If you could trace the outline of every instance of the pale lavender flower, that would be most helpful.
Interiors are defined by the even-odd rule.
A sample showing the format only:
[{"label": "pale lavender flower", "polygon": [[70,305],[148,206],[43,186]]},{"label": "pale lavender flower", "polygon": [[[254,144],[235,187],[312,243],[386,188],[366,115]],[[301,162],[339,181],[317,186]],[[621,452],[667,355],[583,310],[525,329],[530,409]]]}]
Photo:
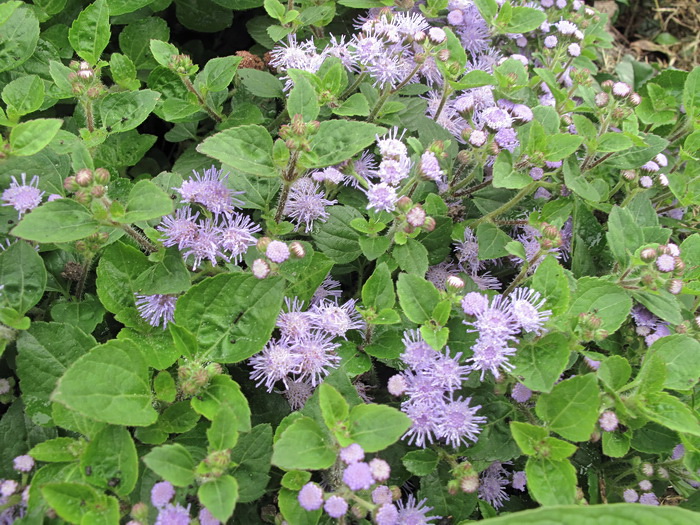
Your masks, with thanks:
[{"label": "pale lavender flower", "polygon": [[271,270],[269,264],[264,259],[258,258],[253,261],[251,268],[252,275],[258,279],[262,279],[266,278],[269,274]]},{"label": "pale lavender flower", "polygon": [[366,179],[369,178],[376,169],[377,165],[376,166],[375,156],[371,152],[365,151],[358,159],[354,161],[353,166],[354,169],[357,174]]},{"label": "pale lavender flower", "polygon": [[316,290],[310,302],[312,305],[317,304],[328,298],[339,298],[343,292],[340,289],[340,282],[332,278],[330,274],[328,274],[322,283]]},{"label": "pale lavender flower", "polygon": [[685,454],[685,448],[683,444],[678,444],[673,448],[671,459],[673,460],[677,460],[682,458]]},{"label": "pale lavender flower", "polygon": [[19,213],[20,219],[23,214],[35,208],[41,204],[41,199],[45,192],[38,190],[39,177],[35,175],[27,185],[26,180],[26,173],[21,173],[21,185],[13,175],[12,180],[9,187],[3,191],[2,196],[3,206],[13,206]]},{"label": "pale lavender flower", "polygon": [[299,373],[301,379],[309,378],[314,388],[329,372],[329,368],[338,368],[341,358],[336,354],[336,350],[340,345],[332,342],[332,338],[327,334],[319,332],[310,332],[301,337],[293,343],[292,347],[300,356],[300,361],[301,365]]},{"label": "pale lavender flower", "polygon": [[357,443],[354,443],[350,445],[341,449],[339,453],[340,459],[348,465],[358,462],[363,460],[365,455],[363,448]]},{"label": "pale lavender flower", "polygon": [[545,36],[544,43],[545,47],[551,49],[555,47],[558,43],[558,38],[554,35],[550,35],[546,37]]},{"label": "pale lavender flower", "polygon": [[448,261],[446,261],[429,267],[425,277],[429,281],[433,283],[438,290],[445,290],[446,282],[449,277],[456,276],[458,275],[458,271],[454,264]]},{"label": "pale lavender flower", "polygon": [[425,498],[417,502],[412,494],[408,496],[406,504],[401,501],[398,502],[399,514],[397,525],[427,525],[433,522],[433,520],[437,520],[441,519],[441,516],[427,516],[428,513],[434,509],[432,507],[426,506],[427,498]]},{"label": "pale lavender flower", "polygon": [[533,119],[534,115],[531,109],[527,105],[521,104],[515,104],[512,109],[511,112],[514,118],[522,122],[529,122]]},{"label": "pale lavender flower", "polygon": [[302,488],[298,494],[298,501],[301,507],[308,511],[320,509],[323,504],[323,491],[316,483],[307,483]]},{"label": "pale lavender flower", "polygon": [[645,176],[640,177],[639,182],[641,187],[648,189],[652,187],[653,185],[653,179],[650,177],[645,175]]},{"label": "pale lavender flower", "polygon": [[474,316],[486,310],[489,305],[489,298],[483,294],[476,292],[469,292],[461,299],[461,306],[465,314]]},{"label": "pale lavender flower", "polygon": [[377,142],[377,146],[382,157],[397,158],[404,158],[408,156],[408,149],[402,141],[405,134],[405,130],[399,135],[398,127],[394,127],[381,137],[378,135],[376,136]]},{"label": "pale lavender flower", "polygon": [[673,256],[668,254],[661,254],[656,260],[656,265],[658,269],[662,272],[670,272],[674,270],[675,266],[675,260]]},{"label": "pale lavender flower", "polygon": [[460,38],[462,44],[467,51],[472,55],[484,52],[488,49],[491,41],[491,35],[488,25],[481,16],[475,5],[470,3],[459,7],[462,12],[462,19],[460,24],[455,27],[456,31]]},{"label": "pale lavender flower", "polygon": [[485,272],[480,274],[474,273],[470,273],[469,276],[481,291],[492,290],[500,290],[502,285],[498,278],[490,274],[490,272]]},{"label": "pale lavender flower", "polygon": [[542,326],[548,321],[552,314],[551,310],[542,310],[546,300],[537,292],[529,288],[516,288],[512,294],[508,298],[512,313],[522,330],[535,333],[539,335],[546,331]]},{"label": "pale lavender flower", "polygon": [[309,332],[316,324],[315,314],[312,312],[303,312],[303,301],[299,301],[295,296],[292,301],[287,297],[285,297],[286,311],[281,312],[277,317],[276,325],[280,330],[283,337],[292,340],[296,340]]},{"label": "pale lavender flower", "polygon": [[219,525],[221,524],[220,520],[216,519],[206,507],[202,507],[198,514],[198,518],[201,525]]},{"label": "pale lavender flower", "polygon": [[394,186],[399,185],[401,181],[407,178],[413,165],[408,157],[393,157],[391,158],[385,158],[381,161],[378,169],[376,173],[382,183],[385,183]]},{"label": "pale lavender flower", "polygon": [[369,202],[365,209],[374,209],[377,211],[393,211],[398,200],[398,197],[395,188],[386,183],[382,182],[383,183],[374,184],[370,183],[367,190],[363,190],[367,197]]},{"label": "pale lavender flower", "polygon": [[344,483],[353,491],[360,490],[369,490],[374,483],[374,480],[368,463],[362,462],[355,462],[355,463],[348,465],[344,471],[342,478]]},{"label": "pale lavender flower", "polygon": [[393,495],[391,490],[388,486],[384,485],[379,485],[373,490],[371,495],[373,503],[380,505],[391,503],[393,500]]},{"label": "pale lavender flower", "polygon": [[29,455],[21,455],[14,458],[13,463],[13,467],[15,471],[22,472],[30,472],[34,467],[35,463],[33,458]]},{"label": "pale lavender flower", "polygon": [[402,339],[405,349],[400,357],[404,363],[414,370],[419,370],[423,368],[432,366],[438,355],[438,353],[424,341],[418,330],[406,330]]},{"label": "pale lavender flower", "polygon": [[486,142],[489,136],[483,131],[478,129],[471,132],[469,139],[469,143],[473,146],[478,148],[483,146]]},{"label": "pale lavender flower", "polygon": [[565,20],[561,20],[555,24],[559,33],[565,36],[569,36],[573,35],[578,28],[575,24],[569,21]]},{"label": "pale lavender flower", "polygon": [[238,207],[243,206],[243,202],[233,196],[242,194],[245,192],[234,192],[227,187],[225,183],[228,175],[222,175],[222,170],[218,170],[213,166],[203,172],[203,176],[193,170],[194,176],[183,182],[179,188],[173,188],[181,194],[182,198],[181,202],[191,203],[195,202],[200,204],[210,211],[216,214],[228,214],[232,212],[234,207]]},{"label": "pale lavender flower", "polygon": [[357,300],[352,299],[340,306],[333,302],[322,302],[316,305],[313,305],[311,310],[314,315],[314,322],[316,327],[326,332],[334,337],[342,337],[346,339],[345,333],[350,330],[364,330],[365,324],[360,315],[355,308]]},{"label": "pale lavender flower", "polygon": [[268,245],[265,253],[268,258],[272,261],[276,263],[280,264],[287,260],[290,256],[290,252],[287,244],[281,241],[273,240]]},{"label": "pale lavender flower", "polygon": [[451,400],[442,407],[438,417],[439,419],[436,428],[436,433],[439,438],[445,439],[447,443],[456,448],[463,444],[468,445],[468,441],[476,442],[481,429],[479,426],[485,424],[487,420],[482,416],[477,416],[476,413],[482,405],[470,406],[471,398],[462,399],[461,397],[455,400]]},{"label": "pale lavender flower", "polygon": [[473,352],[473,356],[467,360],[471,362],[474,369],[481,371],[480,379],[483,381],[486,371],[491,371],[495,378],[500,378],[500,368],[510,371],[516,368],[509,362],[509,358],[516,353],[516,349],[508,347],[509,343],[507,337],[489,336],[487,337],[480,337],[472,348]]},{"label": "pale lavender flower", "polygon": [[601,430],[608,432],[612,432],[616,430],[618,426],[618,419],[615,413],[611,411],[604,411],[598,420]]},{"label": "pale lavender flower", "polygon": [[155,525],[189,525],[190,519],[189,510],[181,505],[175,505],[169,504],[162,508],[159,512],[156,520]]},{"label": "pale lavender flower", "polygon": [[314,388],[308,381],[293,381],[288,384],[283,394],[287,400],[287,401],[290,406],[291,410],[299,410],[304,407],[305,403],[311,396],[313,394]]},{"label": "pale lavender flower", "polygon": [[667,157],[663,153],[659,153],[654,157],[654,161],[661,167],[667,167],[668,165],[668,161]]},{"label": "pale lavender flower", "polygon": [[570,57],[576,57],[580,56],[581,52],[581,48],[579,44],[577,43],[572,43],[567,47],[567,51]]},{"label": "pale lavender flower", "polygon": [[625,502],[630,503],[635,503],[639,500],[639,496],[638,494],[634,489],[628,488],[623,493],[623,498]]},{"label": "pale lavender flower", "polygon": [[242,259],[248,248],[256,244],[257,239],[252,235],[261,231],[261,227],[251,221],[250,217],[240,214],[235,213],[225,219],[221,226],[221,247],[225,250],[230,252],[231,256],[230,260],[235,263],[239,263]]},{"label": "pale lavender flower", "polygon": [[612,90],[613,94],[619,97],[624,97],[628,96],[631,92],[631,87],[627,84],[623,82],[617,82],[613,84]]},{"label": "pale lavender flower", "polygon": [[415,446],[425,448],[428,442],[432,444],[434,441],[434,435],[437,431],[440,421],[440,410],[433,403],[417,401],[415,402],[407,402],[402,405],[402,411],[410,418],[412,422],[411,426],[401,439],[408,438],[408,444],[411,445],[415,442]]},{"label": "pale lavender flower", "polygon": [[431,27],[428,32],[428,38],[435,44],[440,44],[446,40],[446,34],[444,30],[440,28],[436,27]]},{"label": "pale lavender flower", "polygon": [[299,374],[301,366],[301,355],[286,340],[278,341],[272,338],[266,345],[261,352],[249,359],[249,363],[253,369],[250,375],[251,380],[256,381],[256,387],[264,384],[268,392],[272,391],[276,382],[281,380],[286,387],[289,374]]},{"label": "pale lavender flower", "polygon": [[638,483],[639,488],[644,491],[651,491],[653,487],[652,483],[648,480],[643,480]]},{"label": "pale lavender flower", "polygon": [[378,458],[374,458],[369,462],[370,470],[375,481],[385,481],[389,479],[391,472],[390,466],[385,460]]},{"label": "pale lavender flower", "polygon": [[656,162],[652,161],[648,161],[648,162],[641,166],[640,170],[652,173],[657,172],[661,169],[660,168],[659,166]]},{"label": "pale lavender flower", "polygon": [[328,167],[323,170],[312,173],[311,176],[312,179],[317,182],[329,182],[333,184],[339,184],[345,179],[345,175],[337,169],[333,167]]},{"label": "pale lavender flower", "polygon": [[165,330],[168,323],[173,320],[177,297],[173,295],[164,294],[146,295],[135,294],[136,299],[135,303],[140,316],[152,326],[156,327],[162,324],[162,328]]},{"label": "pale lavender flower", "polygon": [[642,494],[639,499],[639,503],[641,504],[654,506],[658,506],[659,504],[658,498],[657,498],[655,494],[651,492],[647,492],[647,493]]},{"label": "pale lavender flower", "polygon": [[516,383],[513,387],[511,392],[511,396],[516,402],[521,403],[525,403],[530,399],[532,395],[532,391],[522,383]]},{"label": "pale lavender flower", "polygon": [[227,256],[221,250],[222,231],[209,218],[197,225],[197,229],[193,238],[186,246],[187,250],[183,254],[183,258],[187,259],[190,255],[194,258],[192,268],[193,272],[201,264],[203,259],[207,259],[211,262],[212,266],[216,266],[218,262],[216,257],[220,257],[228,262]]},{"label": "pale lavender flower", "polygon": [[507,473],[503,467],[501,462],[495,462],[480,474],[480,483],[478,491],[479,498],[487,502],[496,509],[502,507],[505,501],[510,499],[505,491],[505,487],[509,484],[506,475]]},{"label": "pale lavender flower", "polygon": [[179,250],[192,243],[197,233],[197,220],[199,212],[192,214],[192,209],[188,206],[176,210],[174,217],[170,215],[163,217],[161,223],[155,228],[164,234],[163,245],[167,247],[177,245]]},{"label": "pale lavender flower", "polygon": [[437,183],[442,181],[444,176],[444,171],[440,167],[439,161],[434,153],[430,151],[427,151],[422,154],[419,167],[420,172],[424,177]]},{"label": "pale lavender flower", "polygon": [[1,482],[0,485],[0,495],[6,498],[14,494],[18,490],[19,486],[18,482],[14,480],[9,479]]},{"label": "pale lavender flower", "polygon": [[496,143],[502,148],[512,152],[520,145],[517,134],[512,128],[504,128],[497,131],[494,137]]},{"label": "pale lavender flower", "polygon": [[480,113],[480,117],[488,127],[494,130],[498,130],[511,127],[512,125],[512,119],[506,110],[496,107],[490,107]]},{"label": "pale lavender flower", "polygon": [[401,374],[395,374],[388,380],[387,385],[387,389],[390,394],[397,397],[403,395],[406,391],[408,387],[405,377]]},{"label": "pale lavender flower", "polygon": [[530,171],[529,173],[532,179],[537,181],[542,179],[544,175],[544,171],[542,168],[538,167],[533,167]]},{"label": "pale lavender flower", "polygon": [[483,269],[485,263],[479,259],[478,254],[479,248],[478,241],[472,229],[467,227],[464,231],[464,241],[455,243],[455,255],[460,265],[466,273],[475,273]]},{"label": "pale lavender flower", "polygon": [[0,378],[0,395],[4,395],[10,392],[11,387],[10,383],[7,378]]},{"label": "pale lavender flower", "polygon": [[636,325],[641,326],[655,327],[658,323],[659,319],[646,308],[640,304],[636,304],[631,310],[630,314],[634,321]]},{"label": "pale lavender flower", "polygon": [[436,387],[445,390],[452,390],[459,389],[462,383],[467,377],[471,371],[471,366],[459,363],[462,356],[462,352],[458,352],[454,357],[450,357],[450,350],[447,346],[444,354],[439,353],[431,360],[433,364],[425,370],[424,374],[432,383]]},{"label": "pale lavender flower", "polygon": [[512,310],[510,302],[499,295],[492,298],[489,306],[481,311],[476,313],[476,320],[473,322],[465,321],[465,324],[470,325],[475,329],[468,331],[478,331],[483,338],[489,336],[502,339],[505,343],[509,339],[514,339],[514,335],[519,331],[520,325]]},{"label": "pale lavender flower", "polygon": [[172,484],[167,481],[162,481],[154,484],[151,490],[151,503],[157,508],[164,508],[173,498],[175,494],[175,490]]},{"label": "pale lavender flower", "polygon": [[395,525],[398,523],[399,515],[398,509],[390,501],[381,505],[377,511],[374,520],[377,525]]},{"label": "pale lavender flower", "polygon": [[332,518],[340,518],[346,514],[348,509],[348,504],[341,496],[333,495],[327,499],[324,505],[324,509],[327,514]]},{"label": "pale lavender flower", "polygon": [[325,194],[313,180],[309,178],[303,178],[298,180],[291,186],[288,199],[285,205],[284,212],[288,217],[291,217],[296,224],[297,231],[302,224],[305,224],[305,232],[309,233],[313,228],[314,221],[318,220],[323,223],[328,219],[329,214],[326,208],[338,202],[335,200],[329,200],[325,198]]},{"label": "pale lavender flower", "polygon": [[526,473],[523,471],[518,471],[513,473],[512,480],[511,484],[513,488],[517,490],[524,491],[526,487],[527,481]]}]

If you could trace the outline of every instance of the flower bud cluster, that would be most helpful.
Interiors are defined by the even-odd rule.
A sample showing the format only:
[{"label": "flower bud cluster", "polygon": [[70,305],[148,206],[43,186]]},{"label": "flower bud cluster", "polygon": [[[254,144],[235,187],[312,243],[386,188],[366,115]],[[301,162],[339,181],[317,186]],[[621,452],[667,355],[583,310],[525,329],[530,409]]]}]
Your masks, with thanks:
[{"label": "flower bud cluster", "polygon": [[217,363],[213,363],[205,364],[193,361],[189,361],[178,368],[178,390],[184,398],[189,398],[197,395],[208,386],[212,378],[223,373],[223,369],[221,365]]},{"label": "flower bud cluster", "polygon": [[291,119],[291,123],[281,126],[279,133],[279,137],[284,140],[287,148],[292,151],[311,151],[311,139],[318,131],[321,124],[317,121],[305,122],[303,116],[299,114],[294,114]]},{"label": "flower bud cluster", "polygon": [[78,97],[85,97],[89,99],[97,99],[106,93],[106,89],[100,79],[99,70],[91,67],[86,61],[71,61],[69,67],[72,71],[68,75],[68,80],[71,84],[71,88],[74,95]]}]

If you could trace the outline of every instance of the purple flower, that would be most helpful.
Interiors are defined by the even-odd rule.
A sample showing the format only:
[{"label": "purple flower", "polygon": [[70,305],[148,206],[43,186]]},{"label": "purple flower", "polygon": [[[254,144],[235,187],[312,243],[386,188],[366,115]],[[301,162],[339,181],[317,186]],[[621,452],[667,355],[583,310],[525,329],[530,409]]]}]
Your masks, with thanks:
[{"label": "purple flower", "polygon": [[349,465],[363,460],[365,455],[364,451],[360,445],[356,443],[350,445],[341,449],[339,455],[342,461]]},{"label": "purple flower", "polygon": [[34,460],[31,456],[27,455],[21,455],[14,458],[13,462],[13,466],[14,470],[21,472],[30,472],[33,468],[35,464]]},{"label": "purple flower", "polygon": [[201,525],[219,525],[222,523],[217,519],[215,518],[207,508],[204,507],[199,510],[198,518]]},{"label": "purple flower", "polygon": [[554,35],[550,35],[546,37],[545,36],[544,43],[545,47],[551,49],[555,47],[558,43],[558,38]]},{"label": "purple flower", "polygon": [[442,181],[445,173],[440,168],[439,162],[435,154],[431,151],[427,151],[422,154],[419,168],[420,172],[424,177],[437,183]]},{"label": "purple flower", "polygon": [[375,516],[374,521],[377,525],[396,525],[398,522],[399,514],[398,510],[395,505],[392,504],[390,499],[390,501],[385,503],[381,505],[377,511]]},{"label": "purple flower", "polygon": [[581,50],[581,46],[577,43],[571,43],[567,48],[567,50],[568,54],[572,57],[576,57],[580,56]]},{"label": "purple flower", "polygon": [[405,350],[400,356],[403,362],[411,368],[417,370],[432,366],[438,355],[438,353],[424,341],[418,330],[408,330],[404,332],[404,336],[402,340]]},{"label": "purple flower", "polygon": [[333,184],[339,184],[345,179],[345,175],[337,169],[333,167],[328,167],[323,170],[314,172],[311,176],[312,179],[317,182],[323,182],[327,181]]},{"label": "purple flower", "polygon": [[424,374],[432,383],[436,387],[445,390],[452,390],[459,389],[462,383],[467,377],[471,371],[471,366],[460,364],[461,352],[457,353],[454,357],[449,357],[450,349],[446,347],[445,355],[437,352],[432,360],[432,366],[426,368]]},{"label": "purple flower", "polygon": [[233,192],[226,186],[225,181],[229,175],[222,176],[222,170],[217,170],[213,165],[201,175],[193,170],[194,176],[183,182],[179,188],[175,188],[182,196],[182,202],[192,203],[195,202],[201,204],[207,209],[215,214],[230,214],[233,210],[233,208],[243,206],[244,202],[237,199],[232,195],[240,195],[245,192]]},{"label": "purple flower", "polygon": [[501,462],[495,462],[480,474],[480,484],[478,492],[479,497],[497,509],[503,506],[504,502],[510,499],[506,493],[504,488],[509,484],[506,476],[507,472],[503,467]]},{"label": "purple flower", "polygon": [[479,434],[481,430],[479,426],[485,424],[487,420],[482,416],[476,416],[476,412],[482,407],[480,405],[470,406],[470,398],[463,400],[460,398],[445,404],[440,413],[436,431],[437,436],[447,441],[452,447],[457,448],[462,444],[468,445],[467,440],[476,442]]},{"label": "purple flower", "polygon": [[164,508],[173,498],[175,494],[175,490],[172,484],[167,481],[162,481],[154,484],[151,490],[151,503],[158,508]]},{"label": "purple flower", "polygon": [[264,279],[269,275],[270,271],[270,267],[268,263],[264,259],[258,258],[253,261],[251,268],[252,275],[258,279]]},{"label": "purple flower", "polygon": [[395,158],[406,158],[408,155],[408,150],[404,143],[401,141],[405,133],[405,130],[399,135],[397,126],[389,130],[381,139],[378,134],[376,137],[377,141],[376,143],[382,157]]},{"label": "purple flower", "polygon": [[671,459],[673,460],[677,460],[682,458],[685,454],[685,448],[683,444],[678,444],[673,448]]},{"label": "purple flower", "polygon": [[434,443],[434,435],[437,431],[440,420],[439,409],[431,402],[424,402],[419,400],[414,402],[407,402],[402,405],[402,410],[412,421],[412,425],[401,439],[408,438],[408,445],[415,443],[415,445],[423,448],[427,446],[427,442]]},{"label": "purple flower", "polygon": [[385,460],[378,458],[373,458],[369,463],[370,469],[374,480],[380,482],[388,480],[390,476],[391,472],[390,466]]},{"label": "purple flower", "polygon": [[417,502],[412,494],[408,496],[406,504],[401,501],[398,502],[399,514],[397,525],[428,525],[434,520],[441,519],[441,516],[427,516],[427,513],[433,510],[433,508],[425,505],[427,498],[422,499],[421,501]]},{"label": "purple flower", "polygon": [[336,353],[335,349],[341,345],[332,342],[332,338],[327,335],[320,332],[309,332],[301,337],[293,343],[292,348],[299,354],[301,366],[299,372],[301,378],[309,378],[311,382],[312,386],[316,386],[329,372],[328,368],[338,368],[341,359]]},{"label": "purple flower", "polygon": [[532,391],[527,387],[521,383],[516,383],[513,387],[511,392],[511,396],[516,402],[521,403],[525,403],[530,399],[532,395]]},{"label": "purple flower", "polygon": [[638,485],[641,490],[646,491],[651,491],[653,487],[652,483],[648,480],[641,480]]},{"label": "purple flower", "polygon": [[326,500],[324,507],[325,512],[332,518],[340,518],[345,515],[348,509],[348,504],[341,496],[333,495]]},{"label": "purple flower", "polygon": [[659,270],[666,273],[674,270],[675,266],[675,260],[673,256],[668,254],[661,254],[656,260],[656,265]]},{"label": "purple flower", "polygon": [[513,473],[512,480],[511,484],[513,488],[517,490],[524,491],[526,487],[527,479],[525,471],[518,471]]},{"label": "purple flower", "polygon": [[528,288],[516,288],[513,293],[509,296],[510,308],[514,318],[520,326],[522,330],[540,335],[545,331],[543,326],[549,319],[551,315],[551,310],[541,310],[545,303],[545,299],[541,297],[540,293]]},{"label": "purple flower", "polygon": [[164,234],[165,238],[162,244],[167,247],[177,245],[180,250],[192,243],[197,233],[197,220],[199,212],[192,214],[192,209],[188,206],[176,210],[174,218],[172,214],[164,217],[156,229]]},{"label": "purple flower", "polygon": [[316,315],[312,312],[305,312],[301,311],[303,307],[303,302],[294,297],[291,303],[289,298],[285,298],[286,312],[281,312],[278,316],[276,325],[280,330],[283,337],[291,340],[295,340],[307,334],[316,323]]},{"label": "purple flower", "polygon": [[374,483],[374,479],[372,476],[371,470],[368,464],[364,462],[357,462],[347,466],[343,473],[343,481],[352,491],[361,490],[369,490]]},{"label": "purple flower", "polygon": [[287,386],[287,379],[289,374],[296,374],[300,372],[301,362],[301,357],[297,351],[292,347],[285,340],[279,341],[272,339],[267,344],[260,353],[250,358],[248,363],[254,368],[250,375],[252,380],[256,381],[256,387],[264,383],[268,392],[271,392],[276,382],[281,381]]},{"label": "purple flower", "polygon": [[390,394],[397,397],[403,395],[408,387],[405,377],[401,374],[395,374],[388,380],[387,385],[387,389]]},{"label": "purple flower", "polygon": [[657,498],[655,494],[651,492],[647,492],[647,493],[642,494],[639,499],[639,503],[642,504],[647,505],[658,506],[659,504],[658,498]]},{"label": "purple flower", "polygon": [[509,371],[514,369],[514,365],[509,362],[509,358],[515,354],[516,350],[508,346],[509,343],[507,338],[502,336],[488,336],[486,337],[480,337],[472,348],[473,352],[473,356],[467,361],[471,361],[473,368],[481,371],[480,379],[483,381],[486,371],[491,371],[495,378],[499,378],[500,374],[499,369],[502,368]]},{"label": "purple flower", "polygon": [[40,205],[44,192],[38,189],[39,177],[35,175],[31,180],[29,184],[26,183],[26,173],[22,173],[21,176],[22,183],[20,184],[14,176],[11,177],[12,180],[9,187],[2,194],[3,206],[13,206],[19,213],[19,217]]},{"label": "purple flower", "polygon": [[163,331],[165,330],[168,323],[173,320],[177,297],[173,295],[160,294],[150,295],[143,295],[135,294],[136,299],[135,303],[140,316],[152,326],[156,327],[162,324]]},{"label": "purple flower", "polygon": [[565,20],[561,20],[555,24],[558,30],[561,35],[568,36],[573,35],[578,28],[575,24],[569,21]]},{"label": "purple flower", "polygon": [[376,184],[369,183],[368,188],[364,192],[367,196],[369,202],[365,209],[374,209],[377,211],[394,211],[398,197],[395,188],[384,182]]},{"label": "purple flower", "polygon": [[276,263],[282,263],[288,259],[290,255],[290,252],[287,244],[281,241],[273,240],[268,244],[266,251],[266,256],[272,261]]},{"label": "purple flower", "polygon": [[384,485],[380,485],[373,490],[371,496],[374,504],[381,505],[393,502],[393,495],[391,490],[388,486]]},{"label": "purple flower", "polygon": [[464,321],[465,324],[473,326],[475,331],[479,332],[482,337],[487,337],[502,338],[506,344],[508,339],[514,339],[514,335],[520,330],[520,320],[516,317],[510,302],[499,295],[492,298],[489,306],[480,311],[475,314],[476,318],[474,322]]},{"label": "purple flower", "polygon": [[481,112],[480,116],[484,123],[490,128],[494,130],[498,130],[511,127],[512,125],[512,119],[506,110],[496,107],[490,107]]},{"label": "purple flower", "polygon": [[168,504],[159,511],[155,524],[156,525],[189,525],[190,521],[189,510],[179,505]]},{"label": "purple flower", "polygon": [[500,147],[512,152],[520,145],[517,134],[512,128],[504,128],[497,131],[494,137],[495,141]]},{"label": "purple flower", "polygon": [[401,181],[408,177],[412,166],[411,160],[407,157],[397,157],[395,158],[386,158],[382,160],[376,174],[379,178],[381,182],[394,186],[399,185]]},{"label": "purple flower", "polygon": [[624,97],[628,96],[631,92],[631,87],[627,84],[623,82],[617,82],[613,84],[612,90],[613,94],[619,97]]},{"label": "purple flower", "polygon": [[306,401],[310,398],[313,393],[314,388],[308,381],[295,381],[289,383],[286,387],[286,389],[283,393],[292,410],[298,410],[304,407]]},{"label": "purple flower", "polygon": [[221,245],[223,249],[231,253],[231,261],[237,263],[241,261],[243,256],[247,251],[249,247],[255,245],[257,241],[253,234],[261,231],[261,227],[252,222],[249,217],[241,214],[235,213],[225,219],[221,226]]},{"label": "purple flower", "polygon": [[483,261],[479,260],[478,253],[479,250],[478,241],[472,229],[467,227],[464,231],[464,241],[455,243],[455,254],[461,268],[468,273],[475,273],[483,269],[484,265]]},{"label": "purple flower", "polygon": [[476,292],[469,292],[461,299],[461,306],[465,314],[473,316],[486,310],[489,305],[489,300],[486,295]]},{"label": "purple flower", "polygon": [[330,274],[328,274],[320,285],[316,290],[310,302],[312,305],[317,304],[328,298],[339,298],[343,292],[340,289],[340,282],[332,278]]},{"label": "purple flower", "polygon": [[201,264],[203,259],[208,259],[213,266],[218,265],[217,257],[222,257],[225,261],[229,260],[221,250],[222,232],[209,218],[197,225],[197,230],[192,240],[186,245],[187,249],[183,254],[183,258],[187,259],[190,255],[194,259],[192,268],[193,272]]},{"label": "purple flower", "polygon": [[298,494],[298,501],[301,507],[308,511],[320,509],[323,504],[323,491],[319,486],[314,483],[307,483],[302,488]]},{"label": "purple flower", "polygon": [[638,493],[633,489],[629,488],[623,492],[623,498],[625,502],[630,503],[635,503],[638,501],[639,497]]},{"label": "purple flower", "polygon": [[360,315],[355,308],[357,300],[351,299],[341,306],[333,302],[323,302],[313,306],[311,310],[314,315],[315,326],[334,337],[345,337],[346,332],[350,330],[364,330],[365,324]]},{"label": "purple flower", "polygon": [[606,411],[602,413],[599,419],[600,428],[604,431],[608,432],[612,432],[616,430],[618,426],[618,419],[615,413],[611,411]]},{"label": "purple flower", "polygon": [[478,129],[471,132],[469,139],[469,143],[473,146],[478,148],[484,145],[488,139],[488,135],[483,131]]},{"label": "purple flower", "polygon": [[531,109],[527,105],[521,104],[515,104],[511,110],[513,117],[523,122],[529,122],[533,119],[534,115]]},{"label": "purple flower", "polygon": [[450,262],[443,262],[436,265],[430,266],[425,276],[427,280],[431,282],[440,290],[445,290],[447,278],[458,275],[457,267]]},{"label": "purple flower", "polygon": [[285,215],[293,219],[296,224],[297,231],[302,224],[305,224],[305,233],[312,231],[314,221],[325,222],[330,215],[325,209],[338,201],[325,199],[325,194],[311,178],[303,178],[298,180],[291,186],[288,198],[284,210]]}]

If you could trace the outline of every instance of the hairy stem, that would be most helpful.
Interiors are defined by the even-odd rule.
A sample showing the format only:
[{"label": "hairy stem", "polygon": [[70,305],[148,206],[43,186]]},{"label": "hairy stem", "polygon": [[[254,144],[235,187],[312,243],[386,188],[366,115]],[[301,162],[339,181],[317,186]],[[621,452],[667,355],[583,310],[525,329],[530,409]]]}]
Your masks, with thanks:
[{"label": "hairy stem", "polygon": [[525,187],[509,201],[500,207],[493,211],[476,220],[472,225],[472,228],[483,222],[487,222],[496,217],[508,211],[539,186],[538,182],[533,182]]},{"label": "hairy stem", "polygon": [[188,90],[195,95],[197,99],[199,104],[210,116],[214,120],[218,123],[223,122],[223,117],[220,115],[207,103],[199,92],[192,83],[189,78],[185,76],[181,76],[182,81]]},{"label": "hairy stem", "polygon": [[153,244],[144,234],[136,230],[129,225],[123,224],[121,226],[124,231],[131,237],[135,240],[144,251],[149,254],[157,251],[158,247]]},{"label": "hairy stem", "polygon": [[90,271],[94,257],[93,255],[90,255],[85,258],[85,261],[81,268],[81,271],[76,287],[75,295],[78,300],[81,300],[84,292],[86,281]]}]

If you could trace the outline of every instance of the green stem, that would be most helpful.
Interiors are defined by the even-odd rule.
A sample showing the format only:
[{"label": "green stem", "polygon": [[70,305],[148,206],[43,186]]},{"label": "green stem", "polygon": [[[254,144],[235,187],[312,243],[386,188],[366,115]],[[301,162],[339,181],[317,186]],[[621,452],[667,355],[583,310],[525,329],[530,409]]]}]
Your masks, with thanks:
[{"label": "green stem", "polygon": [[94,122],[94,118],[92,104],[92,100],[86,99],[84,106],[86,117],[87,126],[88,130],[92,133],[95,129]]},{"label": "green stem", "polygon": [[530,269],[544,253],[541,249],[528,261],[524,261],[521,270],[502,295],[506,298],[518,285],[527,275]]},{"label": "green stem", "polygon": [[267,126],[268,131],[277,130],[280,126],[289,116],[286,108],[280,112],[271,123]]},{"label": "green stem", "polygon": [[539,186],[538,182],[533,182],[525,187],[509,201],[500,207],[493,211],[476,220],[471,226],[474,227],[478,226],[480,223],[489,221],[493,218],[498,216],[508,211]]},{"label": "green stem", "polygon": [[432,120],[437,121],[441,113],[444,108],[448,98],[452,90],[447,82],[445,83],[440,103]]},{"label": "green stem", "polygon": [[131,237],[135,240],[144,251],[149,254],[157,251],[158,247],[153,244],[147,237],[133,228],[129,225],[125,224],[121,224],[122,229]]},{"label": "green stem", "polygon": [[84,292],[85,285],[94,257],[93,255],[88,255],[81,269],[81,273],[77,282],[76,291],[75,295],[77,300],[81,300]]},{"label": "green stem", "polygon": [[195,95],[197,99],[199,104],[210,116],[214,120],[218,123],[223,122],[223,117],[217,113],[214,109],[210,107],[188,77],[184,76],[181,76],[182,81],[188,90]]},{"label": "green stem", "polygon": [[373,122],[376,117],[381,109],[388,99],[392,94],[392,90],[386,87],[382,95],[378,99],[371,111],[368,117],[368,122]]}]

